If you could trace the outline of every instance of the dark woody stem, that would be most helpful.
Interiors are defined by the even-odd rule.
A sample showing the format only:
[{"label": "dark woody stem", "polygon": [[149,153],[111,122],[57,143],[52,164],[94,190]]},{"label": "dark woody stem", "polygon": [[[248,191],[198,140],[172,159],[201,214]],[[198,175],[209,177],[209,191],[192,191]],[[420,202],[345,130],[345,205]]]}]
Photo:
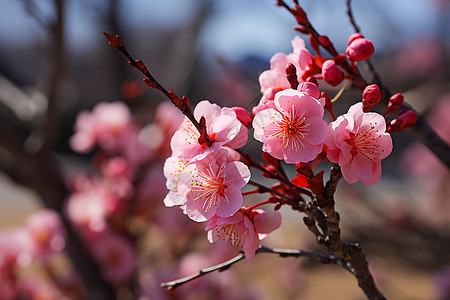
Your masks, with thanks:
[{"label": "dark woody stem", "polygon": [[[302,250],[282,249],[274,249],[262,246],[261,246],[256,250],[255,254],[267,253],[280,255],[278,256],[283,257],[305,257],[313,259],[323,264],[335,264],[340,266],[352,273],[354,272],[351,266],[348,262],[341,258],[333,255],[321,254],[323,253],[310,252]],[[161,283],[161,287],[166,288],[169,290],[172,290],[179,286],[183,284],[204,276],[212,272],[219,271],[219,272],[224,271],[231,267],[231,266],[244,259],[245,255],[242,253],[235,257],[223,263],[210,267],[202,269],[198,272],[194,274],[174,281],[166,282]]]},{"label": "dark woody stem", "polygon": [[325,231],[323,235],[317,236],[317,232],[312,232],[315,234],[322,249],[333,253],[349,262],[353,270],[359,285],[369,299],[386,299],[382,293],[377,288],[368,267],[368,263],[365,256],[359,244],[355,243],[349,243],[341,239],[339,226],[340,220],[339,214],[335,210],[335,206],[334,195],[338,182],[343,177],[339,166],[335,164],[332,168],[329,181],[326,184],[324,192],[317,196],[317,201],[318,207],[325,213]]}]

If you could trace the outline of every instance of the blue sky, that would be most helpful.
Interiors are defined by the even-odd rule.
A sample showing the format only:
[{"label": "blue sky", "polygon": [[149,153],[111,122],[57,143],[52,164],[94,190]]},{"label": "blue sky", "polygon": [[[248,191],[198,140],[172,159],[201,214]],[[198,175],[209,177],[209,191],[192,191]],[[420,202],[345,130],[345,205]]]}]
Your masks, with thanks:
[{"label": "blue sky", "polygon": [[[213,15],[208,21],[202,32],[201,47],[226,58],[236,60],[248,54],[257,54],[270,57],[274,52],[290,50],[290,41],[296,33],[290,29],[295,20],[283,9],[273,6],[273,0],[213,0],[214,4]],[[363,0],[353,0],[353,4],[355,16],[365,35],[370,38],[378,45],[397,42],[393,37],[411,36],[417,34],[433,32],[436,28],[437,10],[431,4],[432,0],[379,0],[375,1]],[[176,28],[183,25],[196,11],[196,4],[200,0],[126,0],[121,7],[121,20],[125,26],[141,26],[150,28],[157,26]],[[71,38],[71,47],[81,47],[101,41],[100,12],[105,9],[106,0],[67,0],[67,32]],[[24,10],[23,1],[13,0],[2,0],[0,7],[0,36],[3,46],[45,40],[47,34]],[[301,2],[312,21],[320,32],[328,35],[334,41],[341,41],[336,45],[343,48],[348,37],[353,32],[347,19],[344,0],[306,0]],[[39,12],[46,18],[52,18],[52,0],[35,0]]]}]

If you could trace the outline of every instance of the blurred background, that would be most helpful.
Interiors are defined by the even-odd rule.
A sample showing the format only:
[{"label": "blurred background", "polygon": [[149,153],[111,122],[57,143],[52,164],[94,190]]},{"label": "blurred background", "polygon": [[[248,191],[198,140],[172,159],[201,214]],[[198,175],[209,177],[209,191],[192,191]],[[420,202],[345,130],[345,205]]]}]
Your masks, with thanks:
[{"label": "blurred background", "polygon": [[[52,176],[63,176],[56,181],[60,183],[96,166],[98,152],[76,153],[69,145],[77,115],[101,102],[123,101],[130,110],[137,124],[142,127],[159,122],[157,106],[165,100],[163,95],[144,86],[140,73],[127,65],[126,59],[109,46],[102,33],[120,34],[131,54],[137,59],[142,59],[161,84],[179,95],[188,95],[193,105],[204,99],[226,106],[241,106],[250,110],[260,99],[258,75],[268,69],[271,56],[277,52],[291,53],[291,40],[297,33],[292,28],[296,21],[285,9],[274,6],[273,1],[249,0],[2,0],[0,6],[0,165],[0,232],[8,232],[23,225],[30,215],[44,207],[60,209],[66,195],[55,204],[48,187],[53,186]],[[359,242],[366,253],[380,289],[390,299],[450,299],[450,173],[426,148],[415,141],[413,131],[394,134],[394,152],[383,163],[382,181],[373,186],[339,184],[337,206],[342,218],[342,232],[346,240]],[[304,259],[280,258],[266,254],[258,255],[251,261],[242,262],[225,272],[214,274],[175,294],[167,293],[157,286],[160,281],[173,279],[224,260],[206,240],[202,224],[189,224],[190,239],[185,236],[186,217],[176,210],[173,220],[184,219],[172,228],[163,220],[168,208],[162,207],[164,180],[159,172],[148,181],[154,185],[147,194],[149,210],[139,216],[138,228],[145,233],[136,246],[142,263],[136,272],[140,277],[134,280],[143,299],[209,299],[208,293],[199,295],[197,290],[210,289],[211,281],[216,281],[214,291],[223,293],[223,299],[365,299],[352,275],[335,266],[320,265]],[[352,4],[354,16],[364,35],[373,41],[376,49],[373,61],[383,81],[394,93],[401,92],[414,108],[428,117],[431,124],[444,140],[450,140],[450,2],[445,0],[382,1],[353,0]],[[354,32],[348,19],[345,0],[299,1],[316,29],[330,38],[339,52],[344,53],[349,36]],[[266,239],[264,244],[271,247],[316,250],[314,238],[304,227],[301,214],[282,208],[283,226]],[[347,91],[336,103],[335,114],[345,113],[350,105],[361,100],[361,91]],[[156,173],[169,153],[158,148],[159,153],[150,160]],[[17,272],[25,275],[46,273],[27,264]],[[33,164],[43,148],[51,163]],[[260,143],[253,141],[246,146],[249,152],[258,154]],[[133,299],[128,289],[121,287],[119,299]],[[321,89],[333,95],[340,89],[322,85]],[[255,181],[273,184],[255,174]],[[288,173],[295,176],[294,167],[286,166]],[[374,109],[383,113],[385,103]],[[63,299],[62,295],[49,297],[41,299]],[[41,173],[44,183],[35,182]],[[328,164],[318,165],[329,170]],[[229,286],[236,290],[230,295]],[[170,135],[162,139],[168,143]],[[47,273],[47,282],[53,282]]]}]

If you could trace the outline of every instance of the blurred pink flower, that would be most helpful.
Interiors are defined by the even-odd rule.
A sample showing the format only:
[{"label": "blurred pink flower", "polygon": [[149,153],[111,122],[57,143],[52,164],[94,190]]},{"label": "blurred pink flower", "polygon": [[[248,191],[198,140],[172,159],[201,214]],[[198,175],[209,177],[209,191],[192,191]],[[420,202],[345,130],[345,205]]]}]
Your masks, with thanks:
[{"label": "blurred pink flower", "polygon": [[91,112],[83,111],[78,116],[75,125],[75,133],[70,142],[73,149],[79,152],[88,152],[98,143],[103,147],[107,149],[112,147],[115,138],[122,133],[131,121],[131,115],[127,106],[121,102],[114,102],[110,103],[100,103],[95,106]]},{"label": "blurred pink flower", "polygon": [[[108,178],[102,179],[77,179],[78,188],[67,200],[65,208],[65,212],[71,222],[83,230],[83,233],[87,235],[95,235],[104,231],[107,227],[106,219],[111,215],[121,212],[126,204],[126,200],[133,194],[134,190],[127,178],[120,177],[109,180]],[[86,176],[77,176],[81,178]]]},{"label": "blurred pink flower", "polygon": [[44,209],[34,213],[27,218],[25,222],[25,227],[30,237],[31,244],[30,246],[32,255],[37,259],[47,259],[56,253],[62,251],[65,246],[66,233],[64,229],[59,215],[54,210]]},{"label": "blurred pink flower", "polygon": [[263,210],[255,209],[251,211],[250,215],[242,209],[231,216],[226,218],[215,216],[211,219],[205,230],[208,230],[208,239],[212,244],[219,240],[223,240],[240,249],[243,250],[247,259],[253,258],[260,244],[260,240],[264,238],[268,234],[280,227],[281,223],[281,214],[277,211],[267,213]]},{"label": "blurred pink flower", "polygon": [[21,288],[20,295],[19,299],[42,300],[40,299],[47,300],[70,300],[70,298],[62,294],[57,288],[57,287],[49,282],[45,281],[40,278],[28,278],[21,282]]},{"label": "blurred pink flower", "polygon": [[99,261],[102,268],[104,277],[111,282],[124,282],[130,278],[135,270],[137,261],[137,255],[136,251],[130,242],[124,238],[111,232],[108,231],[93,239],[89,240],[88,244],[95,258]]},{"label": "blurred pink flower", "polygon": [[334,163],[339,163],[345,180],[349,183],[354,183],[360,180],[367,185],[371,185],[377,183],[381,176],[381,160],[387,157],[392,152],[392,140],[390,135],[386,132],[386,125],[384,117],[376,113],[364,113],[362,109],[362,103],[360,102],[351,106],[347,114],[339,116],[336,121],[329,124],[326,142],[328,149],[327,156],[330,161]]},{"label": "blurred pink flower", "polygon": [[254,117],[253,126],[255,130],[254,135],[255,139],[263,142],[263,151],[267,152],[276,158],[285,160],[286,163],[307,162],[313,160],[322,150],[327,132],[327,124],[322,118],[324,113],[324,109],[318,100],[305,93],[290,89],[276,93],[274,102],[277,109],[269,108],[261,111]]},{"label": "blurred pink flower", "polygon": [[91,112],[84,111],[79,114],[75,126],[75,132],[70,140],[70,144],[73,149],[81,153],[85,153],[91,150],[97,145],[110,154],[124,156],[132,164],[140,164],[151,158],[154,154],[149,147],[146,146],[144,141],[140,140],[140,128],[133,122],[131,114],[127,106],[121,102],[117,102],[107,103],[103,102],[96,105]]},{"label": "blurred pink flower", "polygon": [[230,108],[224,107],[222,108],[205,100],[196,105],[194,112],[195,118],[199,121],[203,115],[206,120],[207,133],[213,142],[210,147],[198,144],[198,139],[200,135],[198,131],[192,123],[186,118],[180,127],[172,137],[171,144],[173,155],[184,159],[189,160],[197,155],[210,150],[217,149],[222,146],[226,146],[235,149],[244,146],[248,138],[247,130],[237,118],[236,113]]},{"label": "blurred pink flower", "polygon": [[292,87],[286,77],[286,69],[290,62],[295,66],[298,80],[300,81],[305,70],[312,62],[312,57],[308,50],[305,47],[305,42],[297,35],[292,41],[293,52],[287,55],[283,53],[277,53],[270,59],[270,69],[263,72],[259,77],[259,81],[261,88],[261,93],[265,94],[270,89],[288,89]]}]

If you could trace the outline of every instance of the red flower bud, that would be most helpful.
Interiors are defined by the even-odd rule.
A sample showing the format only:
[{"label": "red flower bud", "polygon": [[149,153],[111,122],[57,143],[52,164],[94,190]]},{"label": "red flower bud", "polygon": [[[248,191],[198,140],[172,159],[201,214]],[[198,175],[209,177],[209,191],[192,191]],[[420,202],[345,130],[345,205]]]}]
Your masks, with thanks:
[{"label": "red flower bud", "polygon": [[386,116],[396,111],[400,108],[404,101],[404,96],[400,93],[398,93],[391,96],[388,105],[387,110],[384,115],[385,116]]},{"label": "red flower bud", "polygon": [[309,82],[315,84],[317,86],[319,86],[319,84],[316,78],[312,76],[310,76],[306,78],[305,81],[305,82]]},{"label": "red flower bud", "polygon": [[320,37],[318,38],[320,43],[323,47],[329,47],[331,44],[331,42],[327,36],[323,35],[322,36],[318,36]]},{"label": "red flower bud", "polygon": [[349,45],[355,40],[359,38],[364,38],[364,36],[360,33],[355,33],[351,35],[348,41],[348,45]]},{"label": "red flower bud", "polygon": [[335,86],[339,84],[343,81],[344,77],[344,75],[343,71],[338,68],[334,60],[327,60],[323,63],[322,70],[322,74],[325,81],[326,82],[331,85]]},{"label": "red flower bud", "polygon": [[354,40],[348,46],[346,50],[346,53],[352,60],[357,61],[365,60],[371,57],[373,54],[375,50],[373,44],[370,40],[363,38],[358,38]]},{"label": "red flower bud", "polygon": [[411,110],[404,110],[399,113],[399,114],[397,118],[392,120],[387,123],[387,129],[386,131],[390,133],[390,134],[402,131],[407,129],[411,127],[415,124],[417,120],[417,116],[415,112]]},{"label": "red flower bud", "polygon": [[298,81],[297,77],[296,68],[294,64],[291,63],[290,62],[286,68],[286,77],[292,89],[296,89],[298,85]]},{"label": "red flower bud", "polygon": [[236,114],[237,118],[242,124],[248,128],[251,128],[252,126],[252,121],[253,119],[251,113],[241,107],[233,107],[231,108]]},{"label": "red flower bud", "polygon": [[336,120],[336,118],[333,112],[332,104],[331,100],[329,96],[326,92],[321,92],[321,99],[322,97],[326,100],[325,101],[324,109],[328,111],[334,120]]},{"label": "red flower bud", "polygon": [[362,94],[363,111],[365,112],[369,111],[380,101],[381,97],[380,91],[379,87],[375,84],[374,84],[366,86]]}]

